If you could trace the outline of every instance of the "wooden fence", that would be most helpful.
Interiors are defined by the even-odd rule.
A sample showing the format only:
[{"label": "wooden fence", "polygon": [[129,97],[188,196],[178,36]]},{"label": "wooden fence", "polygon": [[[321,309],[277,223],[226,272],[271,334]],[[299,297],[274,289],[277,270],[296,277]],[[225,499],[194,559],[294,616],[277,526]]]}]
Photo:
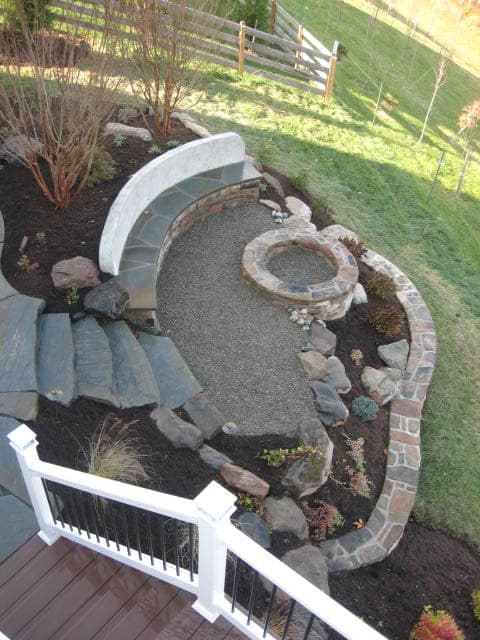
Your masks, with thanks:
[{"label": "wooden fence", "polygon": [[[328,98],[332,95],[336,61],[336,51],[330,51],[273,0],[271,0],[271,33],[267,33],[230,20],[187,8],[180,9],[185,16],[182,28],[197,56],[209,62],[237,70],[240,74],[247,72]],[[50,5],[58,11],[56,23],[63,26],[72,25],[89,29],[101,29],[102,21],[93,21],[93,16],[104,18],[105,0],[51,0]],[[129,19],[117,18],[118,28],[128,36],[132,37],[129,25],[135,18],[136,8],[130,5],[128,11]],[[178,10],[178,6],[168,0],[156,0],[156,4],[168,12]]]}]

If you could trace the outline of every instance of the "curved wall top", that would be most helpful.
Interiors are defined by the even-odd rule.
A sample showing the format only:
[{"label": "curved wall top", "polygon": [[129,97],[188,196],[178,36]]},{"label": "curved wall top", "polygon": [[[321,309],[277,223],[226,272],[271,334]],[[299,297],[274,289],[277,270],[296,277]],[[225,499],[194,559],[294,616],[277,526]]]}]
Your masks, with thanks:
[{"label": "curved wall top", "polygon": [[169,151],[154,159],[137,172],[122,188],[111,207],[101,236],[99,252],[99,262],[101,270],[114,275],[118,275],[121,258],[129,233],[140,215],[151,202],[163,192],[180,182],[197,174],[244,161],[245,157],[245,145],[243,139],[237,134],[230,132],[196,140]]}]

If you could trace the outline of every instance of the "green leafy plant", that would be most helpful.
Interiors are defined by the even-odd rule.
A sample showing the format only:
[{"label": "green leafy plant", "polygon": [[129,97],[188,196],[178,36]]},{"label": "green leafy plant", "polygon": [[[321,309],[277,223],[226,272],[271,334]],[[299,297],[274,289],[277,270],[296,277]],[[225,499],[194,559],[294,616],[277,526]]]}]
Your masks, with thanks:
[{"label": "green leafy plant", "polygon": [[162,153],[162,151],[161,147],[155,144],[154,144],[148,149],[148,153],[152,155],[158,155]]},{"label": "green leafy plant", "polygon": [[310,178],[310,171],[304,168],[300,170],[297,174],[291,177],[291,181],[294,187],[301,191],[305,191],[307,187],[308,182]]},{"label": "green leafy plant", "polygon": [[270,12],[268,0],[245,0],[244,4],[237,3],[234,18],[237,22],[244,21],[247,26],[254,27],[260,30],[268,31],[270,22]]},{"label": "green leafy plant", "polygon": [[378,406],[375,401],[371,398],[366,396],[359,396],[353,400],[352,405],[352,412],[357,416],[364,422],[371,421],[375,419],[378,413]]},{"label": "green leafy plant", "polygon": [[332,534],[338,528],[344,524],[344,519],[339,511],[335,506],[323,501],[318,501],[314,507],[309,506],[305,501],[302,506],[309,525],[315,529],[313,537],[317,542],[324,540],[328,534]]},{"label": "green leafy plant", "polygon": [[36,261],[32,262],[30,258],[29,258],[27,254],[22,254],[21,258],[20,259],[17,263],[18,266],[24,271],[30,272],[35,270],[39,268],[40,264]]},{"label": "green leafy plant", "polygon": [[45,247],[47,244],[47,240],[46,233],[44,232],[37,232],[34,237],[34,243],[39,246]]},{"label": "green leafy plant", "polygon": [[139,115],[138,109],[132,107],[126,106],[122,106],[118,111],[117,117],[120,122],[125,123]]},{"label": "green leafy plant", "polygon": [[384,300],[388,300],[394,297],[396,292],[396,288],[395,284],[391,278],[379,272],[371,272],[369,275],[365,283],[365,288],[368,292],[376,295]]},{"label": "green leafy plant", "polygon": [[98,149],[94,153],[89,176],[86,184],[91,187],[113,180],[116,174],[116,164],[111,155],[106,150]]},{"label": "green leafy plant", "polygon": [[265,506],[263,500],[257,498],[246,492],[241,492],[237,493],[239,505],[249,511],[255,512],[260,515],[264,512]]},{"label": "green leafy plant", "polygon": [[384,305],[382,306],[376,306],[371,309],[368,316],[369,323],[379,332],[384,334],[388,337],[392,337],[398,334],[403,324],[403,316],[400,311],[395,308],[391,305]]},{"label": "green leafy plant", "polygon": [[301,457],[307,455],[313,455],[316,453],[316,449],[309,445],[301,445],[295,448],[277,449],[264,449],[258,457],[266,462],[267,466],[274,467],[279,467],[285,464],[289,464]]},{"label": "green leafy plant", "polygon": [[173,139],[169,140],[166,143],[167,148],[172,149],[177,147],[180,146],[181,143],[177,140]]},{"label": "green leafy plant", "polygon": [[120,148],[124,146],[127,139],[125,135],[119,134],[115,134],[113,138],[113,145],[116,147]]},{"label": "green leafy plant", "polygon": [[65,296],[66,302],[70,305],[75,304],[79,302],[79,297],[78,288],[76,287],[73,287],[69,288]]},{"label": "green leafy plant", "polygon": [[50,0],[22,0],[17,3],[7,0],[6,5],[6,22],[9,28],[17,32],[21,31],[23,21],[27,25],[29,30],[33,33],[37,32],[47,27],[51,26],[53,17],[52,11],[49,9]]},{"label": "green leafy plant", "polygon": [[355,258],[357,262],[360,261],[361,257],[366,254],[368,249],[362,242],[358,242],[352,238],[344,237],[345,238],[340,238],[340,240]]},{"label": "green leafy plant", "polygon": [[480,622],[480,589],[476,590],[474,590],[471,594],[471,604],[474,616],[476,620]]},{"label": "green leafy plant", "polygon": [[443,610],[433,610],[430,606],[426,606],[423,611],[419,621],[412,630],[409,636],[409,640],[465,640],[464,634],[458,626],[452,616]]}]

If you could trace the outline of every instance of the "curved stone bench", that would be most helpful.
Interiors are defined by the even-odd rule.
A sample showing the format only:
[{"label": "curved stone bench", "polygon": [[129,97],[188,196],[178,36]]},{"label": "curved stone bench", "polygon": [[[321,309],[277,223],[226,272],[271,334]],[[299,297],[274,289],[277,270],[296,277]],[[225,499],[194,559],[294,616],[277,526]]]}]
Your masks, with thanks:
[{"label": "curved stone bench", "polygon": [[[383,560],[399,543],[415,502],[420,472],[421,452],[420,429],[422,410],[434,368],[436,353],[436,336],[434,324],[429,309],[415,286],[401,270],[381,255],[369,250],[362,260],[373,269],[391,277],[395,282],[398,299],[405,310],[409,325],[411,342],[407,365],[399,387],[399,392],[390,405],[388,458],[385,479],[381,494],[364,528],[347,534],[339,538],[326,541],[320,545],[330,571],[353,569]],[[343,227],[336,226],[333,237],[339,238],[348,235]],[[333,226],[323,230],[325,237],[332,238]]]},{"label": "curved stone bench", "polygon": [[157,274],[174,239],[188,230],[195,222],[224,209],[258,201],[261,176],[245,157],[245,146],[241,137],[233,133],[225,133],[194,141],[172,150],[153,160],[136,173],[122,189],[111,207],[102,235],[100,245],[100,266],[103,271],[119,276],[129,289],[130,297],[127,314],[130,319],[143,326],[154,326],[155,322]]}]

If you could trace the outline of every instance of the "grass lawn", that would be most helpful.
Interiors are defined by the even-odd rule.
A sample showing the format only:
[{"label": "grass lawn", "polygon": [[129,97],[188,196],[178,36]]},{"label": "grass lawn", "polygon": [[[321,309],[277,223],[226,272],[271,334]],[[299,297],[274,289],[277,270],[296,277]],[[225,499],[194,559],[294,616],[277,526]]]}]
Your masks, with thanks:
[{"label": "grass lawn", "polygon": [[[437,367],[425,409],[422,434],[423,454],[422,478],[416,506],[416,516],[425,523],[448,528],[480,545],[480,380],[478,362],[480,338],[480,172],[478,148],[466,174],[461,199],[454,196],[462,158],[460,147],[452,142],[460,108],[480,96],[480,82],[473,65],[479,62],[478,31],[452,23],[451,33],[444,33],[451,47],[456,29],[462,43],[449,67],[447,82],[440,90],[423,145],[414,149],[432,90],[439,47],[423,33],[406,48],[405,23],[380,11],[372,38],[366,38],[369,17],[363,2],[344,2],[340,16],[338,0],[306,1],[304,22],[329,47],[337,38],[349,51],[338,67],[333,100],[328,105],[317,97],[245,75],[223,70],[214,72],[204,100],[191,107],[212,131],[235,130],[245,137],[249,151],[280,171],[306,180],[307,189],[321,203],[330,206],[338,222],[355,230],[368,245],[396,262],[417,285],[433,313],[439,340]],[[380,112],[374,127],[370,125],[380,82],[400,101],[392,112]],[[426,200],[442,149],[447,157],[429,205]],[[446,21],[438,25],[428,12],[431,3],[424,2],[423,24],[444,29]],[[300,18],[302,0],[282,0],[285,8]]]}]

